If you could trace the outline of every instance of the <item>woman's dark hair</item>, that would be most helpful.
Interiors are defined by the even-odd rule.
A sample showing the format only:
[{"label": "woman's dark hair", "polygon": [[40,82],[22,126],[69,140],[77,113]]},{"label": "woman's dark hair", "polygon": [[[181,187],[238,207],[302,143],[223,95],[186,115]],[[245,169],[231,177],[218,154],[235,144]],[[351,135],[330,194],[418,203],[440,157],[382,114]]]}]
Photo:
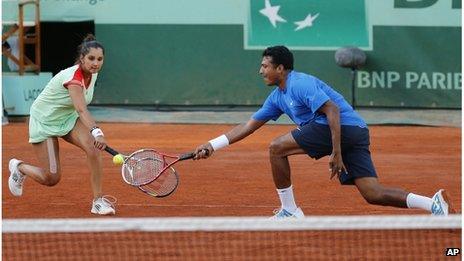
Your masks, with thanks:
[{"label": "woman's dark hair", "polygon": [[273,46],[265,49],[262,55],[263,57],[266,56],[272,57],[272,63],[277,66],[281,64],[283,65],[284,69],[289,70],[293,70],[293,55],[287,47],[283,46]]},{"label": "woman's dark hair", "polygon": [[83,40],[81,44],[77,47],[77,54],[76,63],[78,63],[80,58],[88,54],[91,48],[101,48],[104,55],[104,48],[102,44],[98,42],[93,34],[87,34],[87,35]]}]

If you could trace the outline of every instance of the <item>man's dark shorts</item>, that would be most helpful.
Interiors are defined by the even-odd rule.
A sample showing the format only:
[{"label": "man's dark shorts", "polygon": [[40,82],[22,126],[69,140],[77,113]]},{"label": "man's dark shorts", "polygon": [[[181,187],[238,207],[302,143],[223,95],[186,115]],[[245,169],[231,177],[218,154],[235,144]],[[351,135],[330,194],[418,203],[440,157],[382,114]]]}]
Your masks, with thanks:
[{"label": "man's dark shorts", "polygon": [[[370,141],[368,128],[363,128],[356,126],[341,125],[341,145],[343,162],[348,172],[349,173],[342,172],[339,179],[341,184],[346,185],[353,185],[356,178],[365,177],[377,177],[370,153],[369,148]],[[320,124],[314,122],[303,126],[299,127],[291,132],[294,139],[309,156],[316,159],[332,154],[332,147],[331,132],[328,125]]]}]

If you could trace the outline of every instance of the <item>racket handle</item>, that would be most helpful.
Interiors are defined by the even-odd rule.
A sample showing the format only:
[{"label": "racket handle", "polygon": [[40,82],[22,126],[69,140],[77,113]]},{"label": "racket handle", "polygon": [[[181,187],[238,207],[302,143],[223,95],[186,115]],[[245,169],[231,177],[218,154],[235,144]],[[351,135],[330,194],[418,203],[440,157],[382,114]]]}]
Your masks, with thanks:
[{"label": "racket handle", "polygon": [[118,155],[120,153],[110,147],[108,146],[106,146],[105,149],[105,151],[114,156]]},{"label": "racket handle", "polygon": [[[193,152],[189,152],[191,153],[182,154],[179,158],[180,161],[194,158],[196,154]],[[208,155],[209,155],[209,151],[208,149],[204,149],[201,151],[205,151],[207,154]]]},{"label": "racket handle", "polygon": [[191,152],[192,153],[188,153],[180,155],[179,159],[180,161],[194,158],[195,157],[195,153]]}]

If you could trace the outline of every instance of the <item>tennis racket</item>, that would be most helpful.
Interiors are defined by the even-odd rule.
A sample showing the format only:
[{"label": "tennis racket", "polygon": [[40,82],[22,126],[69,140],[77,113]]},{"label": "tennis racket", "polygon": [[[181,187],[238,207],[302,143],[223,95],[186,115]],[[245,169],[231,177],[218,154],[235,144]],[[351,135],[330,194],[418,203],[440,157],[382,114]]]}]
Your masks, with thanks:
[{"label": "tennis racket", "polygon": [[179,181],[179,176],[177,171],[173,167],[173,165],[180,161],[191,159],[196,155],[192,152],[176,156],[158,152],[159,157],[163,160],[163,167],[157,170],[158,173],[154,179],[149,183],[138,186],[141,191],[151,196],[156,197],[164,197],[168,196],[174,192],[178,185]]},{"label": "tennis racket", "polygon": [[121,171],[123,179],[126,183],[135,186],[148,195],[156,197],[165,197],[174,192],[178,185],[179,181],[178,173],[176,171],[173,167],[173,165],[180,161],[191,159],[196,155],[192,152],[183,154],[178,156],[170,155],[156,151],[152,149],[142,149],[135,152],[128,156],[121,154],[115,150],[108,146],[104,150],[114,156],[121,155],[124,159]]},{"label": "tennis racket", "polygon": [[122,154],[110,147],[106,145],[105,151],[114,156],[122,156],[124,160],[121,169],[121,174],[123,179],[126,183],[134,186],[138,186],[150,183],[155,179],[158,173],[157,170],[161,168],[164,164],[163,160],[155,150],[151,149],[144,149],[138,150],[127,156],[127,155]]}]

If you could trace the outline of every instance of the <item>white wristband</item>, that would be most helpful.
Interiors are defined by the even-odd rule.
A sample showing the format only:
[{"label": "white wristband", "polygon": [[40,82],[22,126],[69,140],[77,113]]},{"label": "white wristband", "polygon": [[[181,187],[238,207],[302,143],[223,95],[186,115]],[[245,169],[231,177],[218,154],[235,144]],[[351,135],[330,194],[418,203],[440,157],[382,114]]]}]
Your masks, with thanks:
[{"label": "white wristband", "polygon": [[215,152],[216,151],[220,149],[229,145],[229,141],[227,137],[224,135],[222,135],[218,137],[209,141],[209,142],[212,146]]},{"label": "white wristband", "polygon": [[97,138],[99,136],[104,136],[104,135],[101,129],[97,127],[97,128],[92,129],[91,132],[92,136],[95,138]]}]

